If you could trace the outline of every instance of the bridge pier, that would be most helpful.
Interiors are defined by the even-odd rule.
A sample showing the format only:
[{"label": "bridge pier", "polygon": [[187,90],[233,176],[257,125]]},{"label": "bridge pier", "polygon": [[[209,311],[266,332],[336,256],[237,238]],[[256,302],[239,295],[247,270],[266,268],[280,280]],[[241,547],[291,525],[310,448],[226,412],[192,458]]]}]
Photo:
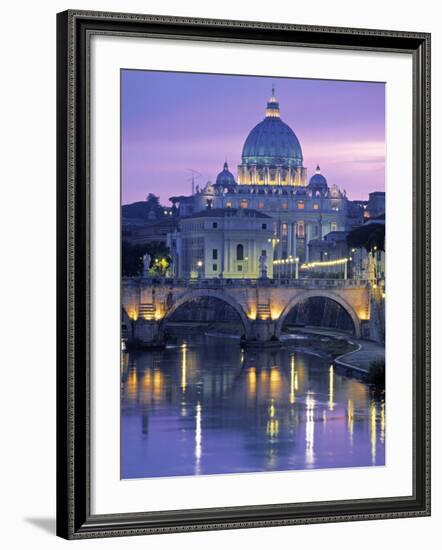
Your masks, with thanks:
[{"label": "bridge pier", "polygon": [[257,319],[250,322],[250,328],[249,333],[245,341],[245,346],[251,346],[249,347],[257,346],[262,347],[278,345],[279,339],[276,334],[277,328],[277,322],[270,319],[263,320],[261,319]]},{"label": "bridge pier", "polygon": [[146,320],[142,318],[138,318],[133,325],[133,335],[132,342],[130,339],[128,344],[132,344],[142,348],[160,348],[165,346],[165,340],[161,330],[160,323],[155,320]]}]

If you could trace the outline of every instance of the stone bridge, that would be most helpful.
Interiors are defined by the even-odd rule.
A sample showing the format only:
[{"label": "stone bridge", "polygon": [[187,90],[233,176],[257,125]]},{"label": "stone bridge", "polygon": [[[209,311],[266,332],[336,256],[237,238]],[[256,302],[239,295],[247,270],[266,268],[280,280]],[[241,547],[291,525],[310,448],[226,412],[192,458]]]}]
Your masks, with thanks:
[{"label": "stone bridge", "polygon": [[285,320],[292,309],[299,303],[311,297],[322,297],[329,298],[343,307],[353,322],[355,336],[359,338],[367,334],[366,326],[370,318],[370,286],[366,280],[302,279],[293,280],[253,279],[213,279],[191,280],[154,279],[142,277],[128,277],[122,279],[122,320],[126,338],[144,346],[154,346],[163,344],[165,328],[171,316],[177,309],[196,298],[209,297],[224,301],[236,311],[243,325],[245,341],[258,344],[277,341],[280,337]]}]

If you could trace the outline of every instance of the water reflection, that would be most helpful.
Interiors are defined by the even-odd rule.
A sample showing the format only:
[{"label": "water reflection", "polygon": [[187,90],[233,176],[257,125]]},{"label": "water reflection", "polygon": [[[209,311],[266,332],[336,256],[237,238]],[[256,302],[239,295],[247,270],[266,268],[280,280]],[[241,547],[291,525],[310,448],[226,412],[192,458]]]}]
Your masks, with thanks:
[{"label": "water reflection", "polygon": [[306,444],[305,455],[305,462],[307,467],[312,467],[314,463],[314,442],[315,420],[314,414],[315,408],[315,401],[312,393],[307,391],[306,402],[306,435],[305,440]]},{"label": "water reflection", "polygon": [[342,375],[322,359],[287,348],[269,351],[242,351],[235,340],[186,335],[177,337],[176,343],[163,350],[127,353],[122,354],[122,478],[300,469],[379,465],[384,463],[385,427],[385,404],[370,392],[366,384]]}]

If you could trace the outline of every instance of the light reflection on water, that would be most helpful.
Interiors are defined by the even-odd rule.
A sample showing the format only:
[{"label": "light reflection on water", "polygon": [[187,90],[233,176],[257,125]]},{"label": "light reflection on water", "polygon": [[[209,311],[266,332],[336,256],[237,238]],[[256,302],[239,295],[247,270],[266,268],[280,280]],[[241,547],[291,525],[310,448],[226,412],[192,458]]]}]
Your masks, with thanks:
[{"label": "light reflection on water", "polygon": [[123,353],[121,390],[122,402],[121,441],[122,477],[126,478],[249,472],[296,469],[383,465],[385,458],[385,403],[363,382],[341,375],[324,359],[285,347],[277,350],[242,351],[235,340],[197,336],[179,336],[176,343],[163,350]]}]

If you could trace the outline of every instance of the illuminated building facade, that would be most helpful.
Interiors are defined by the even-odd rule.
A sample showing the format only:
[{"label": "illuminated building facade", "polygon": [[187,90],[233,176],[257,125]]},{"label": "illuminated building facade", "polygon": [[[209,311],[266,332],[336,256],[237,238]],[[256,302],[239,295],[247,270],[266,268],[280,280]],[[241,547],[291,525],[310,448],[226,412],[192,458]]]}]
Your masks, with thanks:
[{"label": "illuminated building facade", "polygon": [[[191,240],[187,219],[203,215],[210,216],[210,210],[223,211],[259,213],[268,217],[266,232],[271,231],[272,248],[270,252],[273,260],[299,258],[299,262],[308,262],[311,250],[310,241],[323,239],[329,233],[347,231],[364,222],[364,209],[362,205],[347,198],[346,193],[336,185],[329,185],[318,164],[312,177],[307,179],[307,170],[303,165],[303,156],[300,142],[291,128],[282,121],[279,104],[272,89],[272,95],[267,104],[264,119],[253,128],[245,140],[236,179],[229,169],[227,161],[213,184],[210,180],[203,188],[197,188],[195,193],[186,197],[173,198],[174,205],[179,202],[179,229],[174,238],[182,248],[176,258],[180,264],[174,269],[181,274],[195,271],[197,266],[190,268],[185,257],[197,261],[187,249]],[[248,257],[258,258],[262,247],[258,233],[245,235],[249,229],[245,227],[244,237],[247,241]],[[217,261],[217,270],[205,271],[204,277],[233,276],[231,269],[221,265]],[[209,241],[196,255],[206,258],[212,245]],[[255,264],[252,270],[247,270],[248,277],[259,277]],[[239,240],[235,244],[246,246],[246,242]],[[253,250],[253,239],[258,240]],[[240,218],[236,216],[237,222],[241,223]],[[223,261],[227,261],[226,254]],[[250,218],[244,217],[242,221]]]},{"label": "illuminated building facade", "polygon": [[[167,242],[172,259],[173,276],[183,278],[256,278],[260,277],[259,268],[259,257],[263,256],[271,259],[273,255],[273,221],[271,217],[261,212],[249,209],[211,208],[196,213],[179,221],[179,230],[170,235]],[[268,261],[267,277],[272,277],[272,261]]]}]

